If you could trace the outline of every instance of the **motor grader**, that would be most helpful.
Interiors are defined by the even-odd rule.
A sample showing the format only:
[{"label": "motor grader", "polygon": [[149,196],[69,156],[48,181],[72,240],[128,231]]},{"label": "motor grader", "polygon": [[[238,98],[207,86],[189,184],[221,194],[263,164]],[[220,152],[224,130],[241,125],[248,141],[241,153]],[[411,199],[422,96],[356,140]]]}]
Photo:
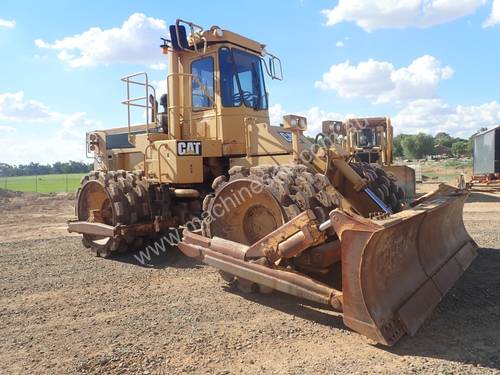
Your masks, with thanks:
[{"label": "motor grader", "polygon": [[[267,292],[277,290],[320,303],[342,312],[346,325],[380,343],[392,346],[404,333],[413,334],[474,258],[476,246],[465,230],[461,219],[466,192],[445,186],[412,202],[405,202],[395,188],[386,195],[377,187],[388,177],[382,169],[351,159],[348,151],[336,144],[311,143],[303,134],[307,127],[307,118],[293,115],[284,116],[282,125],[270,126],[265,78],[265,72],[273,79],[283,79],[280,59],[266,52],[264,45],[213,25],[208,31],[190,22],[178,20],[170,28],[170,39],[163,39],[162,50],[168,57],[167,94],[160,97],[161,113],[154,88],[144,72],[122,78],[128,88],[126,101],[128,121],[127,127],[91,132],[87,137],[88,150],[95,158],[95,170],[83,179],[77,193],[76,220],[68,223],[68,231],[82,233],[84,245],[102,257],[130,249],[141,249],[144,242],[175,228],[185,228],[183,241],[178,245],[181,251],[219,269],[223,278],[243,290]],[[145,111],[146,123],[138,126],[131,123],[131,112],[135,107]],[[130,94],[134,85],[143,88],[145,92],[137,97]]]}]

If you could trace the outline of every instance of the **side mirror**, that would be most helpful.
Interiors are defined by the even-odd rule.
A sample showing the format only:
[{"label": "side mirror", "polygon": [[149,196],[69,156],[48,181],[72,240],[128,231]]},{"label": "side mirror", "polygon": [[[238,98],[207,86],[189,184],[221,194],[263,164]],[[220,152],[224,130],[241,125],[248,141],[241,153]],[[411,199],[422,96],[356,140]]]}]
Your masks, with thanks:
[{"label": "side mirror", "polygon": [[[283,76],[282,65],[281,60],[275,56],[271,55],[269,58],[269,64],[271,73],[271,77],[272,79],[283,80]],[[278,68],[279,70],[276,69]]]},{"label": "side mirror", "polygon": [[267,52],[263,53],[269,57],[267,61],[262,58],[267,74],[274,80],[283,80],[283,73],[281,60],[277,57]]}]

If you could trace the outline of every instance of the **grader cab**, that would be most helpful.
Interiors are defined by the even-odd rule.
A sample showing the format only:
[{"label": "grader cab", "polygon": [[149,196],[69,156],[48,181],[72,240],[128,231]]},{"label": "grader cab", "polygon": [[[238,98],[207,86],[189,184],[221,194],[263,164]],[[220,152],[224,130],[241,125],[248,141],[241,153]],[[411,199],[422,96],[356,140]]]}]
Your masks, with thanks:
[{"label": "grader cab", "polygon": [[[467,193],[447,186],[416,200],[409,201],[395,179],[376,165],[353,159],[348,149],[336,143],[311,143],[302,133],[307,130],[307,118],[287,114],[280,126],[271,126],[268,111],[269,101],[264,78],[266,72],[272,79],[282,79],[281,61],[275,56],[267,53],[264,45],[216,26],[206,30],[190,22],[178,20],[170,28],[170,40],[164,39],[162,50],[168,56],[167,95],[160,98],[161,112],[154,89],[144,72],[122,78],[127,87],[128,126],[120,128],[92,132],[88,137],[88,149],[95,157],[95,170],[83,179],[77,193],[76,220],[69,222],[68,229],[83,235],[83,244],[102,257],[132,249],[141,249],[144,243],[174,228],[184,229],[184,238],[178,247],[186,254],[219,269],[223,278],[245,290],[280,291],[325,304],[343,313],[345,324],[382,344],[393,345],[404,333],[413,334],[474,258],[476,246],[465,230],[462,220],[462,209]],[[131,110],[137,106],[146,112],[146,124],[132,125]],[[131,86],[143,87],[145,93],[138,97],[131,95]]]}]

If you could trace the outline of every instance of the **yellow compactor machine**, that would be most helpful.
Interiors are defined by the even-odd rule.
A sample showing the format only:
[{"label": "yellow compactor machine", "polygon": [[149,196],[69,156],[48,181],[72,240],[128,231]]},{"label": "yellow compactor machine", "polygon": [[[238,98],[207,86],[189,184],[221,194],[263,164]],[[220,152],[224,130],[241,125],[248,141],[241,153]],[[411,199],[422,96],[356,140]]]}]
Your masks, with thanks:
[{"label": "yellow compactor machine", "polygon": [[[170,39],[163,39],[162,51],[168,56],[167,94],[158,99],[146,73],[138,73],[123,78],[128,93],[125,101],[129,121],[126,127],[91,132],[87,136],[88,152],[95,156],[95,170],[83,179],[77,193],[76,220],[69,222],[69,231],[82,233],[84,245],[96,254],[104,257],[131,249],[141,250],[146,242],[174,228],[186,228],[179,247],[184,253],[219,269],[225,280],[237,284],[242,290],[268,292],[276,290],[324,304],[342,313],[346,325],[380,343],[390,346],[406,333],[413,334],[474,258],[476,246],[465,230],[462,220],[462,209],[467,193],[444,185],[434,192],[415,200],[408,200],[393,178],[376,165],[352,159],[349,150],[334,142],[311,143],[302,133],[307,129],[307,118],[288,114],[279,126],[271,126],[269,119],[269,101],[264,78],[282,79],[281,62],[260,43],[216,26],[206,30],[190,22],[178,20],[170,28]],[[134,107],[146,112],[146,124],[134,125],[131,120]],[[131,95],[135,86],[143,91],[138,97]]]}]

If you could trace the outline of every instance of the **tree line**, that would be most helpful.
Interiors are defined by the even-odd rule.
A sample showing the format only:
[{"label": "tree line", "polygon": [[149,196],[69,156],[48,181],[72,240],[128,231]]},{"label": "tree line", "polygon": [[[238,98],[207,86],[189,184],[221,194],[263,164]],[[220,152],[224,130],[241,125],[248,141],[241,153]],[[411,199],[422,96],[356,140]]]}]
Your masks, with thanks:
[{"label": "tree line", "polygon": [[[402,134],[397,135],[394,139],[394,156],[409,159],[421,159],[431,155],[443,155],[458,157],[470,157],[473,150],[473,141],[474,135],[467,139],[451,136],[447,133],[443,132],[439,132],[434,137],[424,133],[419,133],[414,135]],[[481,128],[480,131],[488,130],[485,128]]]},{"label": "tree line", "polygon": [[43,164],[31,162],[31,163],[23,165],[11,165],[4,163],[0,163],[0,176],[24,176],[35,175],[58,174],[81,173],[87,173],[93,170],[93,163],[87,163],[75,161],[71,161],[67,162],[58,162],[51,164]]}]

